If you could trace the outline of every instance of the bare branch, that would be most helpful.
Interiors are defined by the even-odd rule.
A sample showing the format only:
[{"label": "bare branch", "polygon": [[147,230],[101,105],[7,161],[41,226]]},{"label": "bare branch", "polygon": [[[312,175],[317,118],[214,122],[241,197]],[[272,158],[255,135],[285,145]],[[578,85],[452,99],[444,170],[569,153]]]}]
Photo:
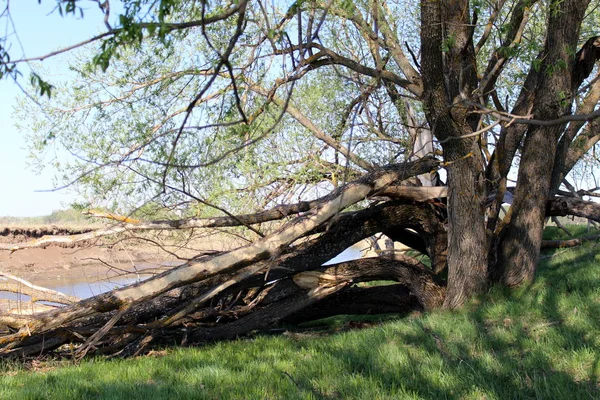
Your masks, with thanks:
[{"label": "bare branch", "polygon": [[[198,20],[190,21],[182,23],[167,23],[162,26],[166,33],[196,27],[209,25],[228,18],[241,10],[241,6],[245,6],[245,2],[241,1],[228,8],[227,10],[220,14]],[[13,60],[8,64],[14,64],[25,63],[33,61],[41,61],[70,51],[105,38],[118,35],[125,30],[122,28],[116,28],[103,33],[81,42],[46,54],[41,56]],[[143,29],[154,28],[158,27],[156,23],[140,23],[136,25]],[[6,62],[0,62],[0,65],[7,64]]]},{"label": "bare branch", "polygon": [[31,302],[43,301],[47,301],[62,304],[72,304],[81,300],[76,297],[67,295],[57,291],[47,288],[32,284],[31,282],[8,273],[0,271],[0,291],[4,291],[22,294],[31,297]]},{"label": "bare branch", "polygon": [[487,41],[494,25],[503,6],[506,0],[501,0],[497,2],[497,3],[493,5],[493,10],[488,19],[481,37],[480,38],[475,47],[475,53],[477,54],[485,44]]},{"label": "bare branch", "polygon": [[515,115],[498,111],[485,107],[480,104],[471,101],[465,100],[464,103],[479,109],[481,113],[491,115],[500,120],[508,123],[508,125],[521,124],[527,125],[548,126],[562,125],[574,121],[582,122],[592,121],[600,117],[600,110],[598,110],[588,114],[582,114],[568,115],[558,118],[550,120],[539,120],[523,116]]}]

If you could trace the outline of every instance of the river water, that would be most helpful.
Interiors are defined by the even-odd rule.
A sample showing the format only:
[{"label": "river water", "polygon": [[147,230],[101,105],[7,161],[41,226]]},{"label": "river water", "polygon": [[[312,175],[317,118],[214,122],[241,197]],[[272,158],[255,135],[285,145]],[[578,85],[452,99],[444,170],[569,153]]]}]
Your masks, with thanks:
[{"label": "river water", "polygon": [[[152,275],[149,273],[144,273],[144,271],[154,270],[158,267],[173,267],[177,265],[176,263],[167,263],[160,265],[144,263],[135,264],[136,273],[107,278],[98,273],[91,274],[87,276],[81,276],[74,279],[57,279],[48,281],[48,283],[39,283],[39,284],[62,293],[80,298],[87,298],[136,282],[146,279]],[[0,291],[0,310],[3,308],[13,308],[20,302],[26,302],[30,300],[29,296]],[[328,265],[361,258],[361,246],[357,244],[348,248],[323,265]],[[2,302],[9,304],[2,307]]]}]

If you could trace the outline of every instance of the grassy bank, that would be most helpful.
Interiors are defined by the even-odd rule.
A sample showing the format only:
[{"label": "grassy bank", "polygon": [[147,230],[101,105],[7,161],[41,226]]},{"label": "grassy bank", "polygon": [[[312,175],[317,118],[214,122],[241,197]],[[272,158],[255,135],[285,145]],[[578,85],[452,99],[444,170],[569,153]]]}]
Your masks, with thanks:
[{"label": "grassy bank", "polygon": [[[15,365],[3,365],[4,372],[0,373],[0,399],[309,399],[313,398],[368,399],[410,399],[414,398],[449,399],[599,399],[600,393],[600,243],[588,243],[582,247],[545,252],[540,262],[539,277],[534,284],[512,291],[497,287],[459,311],[441,311],[394,321],[360,330],[340,330],[331,335],[302,334],[256,338],[189,349],[168,349],[153,355],[130,360],[89,360],[76,365],[37,364],[38,371],[26,371]],[[557,232],[550,232],[549,236],[556,238]]]}]

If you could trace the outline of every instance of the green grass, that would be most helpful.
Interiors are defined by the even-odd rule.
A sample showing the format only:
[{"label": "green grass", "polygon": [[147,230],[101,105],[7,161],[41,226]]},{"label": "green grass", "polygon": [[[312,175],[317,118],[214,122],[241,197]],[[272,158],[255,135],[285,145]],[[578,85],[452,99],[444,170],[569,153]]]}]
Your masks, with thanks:
[{"label": "green grass", "polygon": [[[579,248],[546,252],[540,263],[538,280],[531,285],[514,290],[496,287],[458,311],[443,310],[400,320],[388,320],[374,327],[358,330],[342,330],[330,335],[265,336],[196,348],[168,348],[163,354],[127,360],[88,360],[77,365],[57,362],[40,371],[27,371],[16,365],[5,365],[5,372],[0,374],[0,399],[324,399],[600,399],[600,244],[591,242]],[[551,232],[549,237],[557,238],[558,234]]]}]

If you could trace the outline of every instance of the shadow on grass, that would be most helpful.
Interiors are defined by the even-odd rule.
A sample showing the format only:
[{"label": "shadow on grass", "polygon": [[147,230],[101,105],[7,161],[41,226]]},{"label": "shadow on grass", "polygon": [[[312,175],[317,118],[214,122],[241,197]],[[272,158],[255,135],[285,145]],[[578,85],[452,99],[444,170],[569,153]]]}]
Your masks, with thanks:
[{"label": "shadow on grass", "polygon": [[439,399],[599,399],[600,341],[600,273],[595,259],[596,247],[592,246],[541,261],[539,279],[529,287],[511,291],[497,287],[459,311],[442,311],[385,323],[379,326],[318,337],[265,336],[196,348],[166,350],[167,355],[143,357],[132,360],[92,361],[43,373],[29,373],[0,376],[0,398],[39,399],[317,399],[395,399],[416,398]]}]

